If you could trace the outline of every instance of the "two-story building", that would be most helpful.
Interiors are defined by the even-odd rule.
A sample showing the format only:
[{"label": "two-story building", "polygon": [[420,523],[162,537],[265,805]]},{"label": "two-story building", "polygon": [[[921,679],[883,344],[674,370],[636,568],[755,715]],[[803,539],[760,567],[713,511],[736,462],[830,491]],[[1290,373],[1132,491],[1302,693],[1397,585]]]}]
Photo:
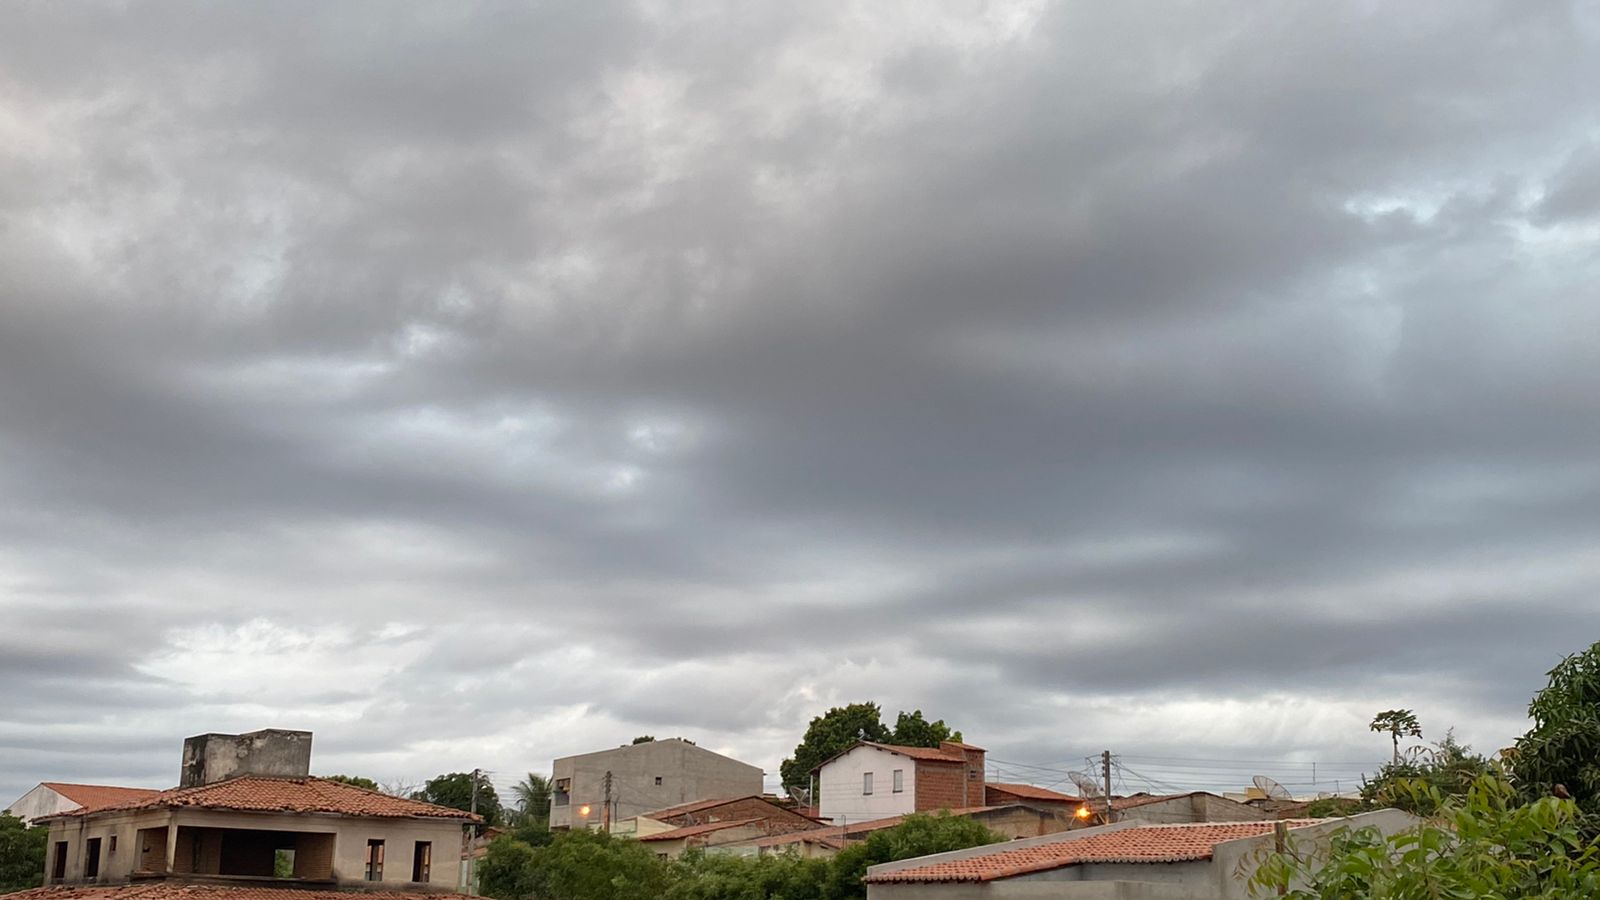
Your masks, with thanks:
[{"label": "two-story building", "polygon": [[814,768],[817,781],[817,805],[819,817],[837,826],[919,812],[980,807],[986,805],[984,749],[955,741],[944,741],[936,748],[903,746],[862,741]]},{"label": "two-story building", "polygon": [[558,759],[553,762],[552,799],[549,822],[552,829],[597,828],[670,806],[703,800],[740,798],[763,793],[763,769],[700,747],[681,737],[640,743]]}]

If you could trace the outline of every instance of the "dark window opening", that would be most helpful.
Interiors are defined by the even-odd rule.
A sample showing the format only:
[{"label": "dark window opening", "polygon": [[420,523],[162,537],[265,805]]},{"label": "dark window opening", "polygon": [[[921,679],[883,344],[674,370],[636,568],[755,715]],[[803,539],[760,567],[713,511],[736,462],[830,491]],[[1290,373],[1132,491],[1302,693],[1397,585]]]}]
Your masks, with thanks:
[{"label": "dark window opening", "polygon": [[368,839],[365,860],[365,880],[370,881],[383,881],[383,870],[385,841],[377,839]]},{"label": "dark window opening", "polygon": [[52,880],[63,880],[66,875],[68,848],[68,842],[56,842],[52,870]]},{"label": "dark window opening", "polygon": [[117,849],[118,841],[117,835],[111,835],[109,841],[108,854],[115,854]]},{"label": "dark window opening", "polygon": [[413,861],[412,882],[425,883],[430,880],[431,868],[431,842],[417,841],[414,848]]},{"label": "dark window opening", "polygon": [[93,879],[98,876],[100,861],[100,854],[102,842],[102,838],[91,838],[86,841],[84,872],[84,879]]},{"label": "dark window opening", "polygon": [[663,780],[662,776],[655,776],[654,781],[655,786],[660,786],[663,784]]}]

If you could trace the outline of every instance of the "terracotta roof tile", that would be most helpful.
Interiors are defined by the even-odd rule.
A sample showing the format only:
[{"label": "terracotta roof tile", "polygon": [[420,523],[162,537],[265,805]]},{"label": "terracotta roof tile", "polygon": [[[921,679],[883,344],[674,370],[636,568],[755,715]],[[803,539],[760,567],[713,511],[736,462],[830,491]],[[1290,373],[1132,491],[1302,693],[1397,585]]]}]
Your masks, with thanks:
[{"label": "terracotta roof tile", "polygon": [[[1210,859],[1214,845],[1231,840],[1272,834],[1274,822],[1180,824],[1137,827],[1008,850],[880,874],[862,879],[869,883],[960,882],[985,882],[1086,863],[1168,863]],[[1318,820],[1297,820],[1291,827],[1313,824]]]},{"label": "terracotta roof tile", "polygon": [[880,743],[862,740],[861,744],[896,753],[919,761],[961,763],[966,761],[964,756],[957,752],[948,752],[939,748],[915,747]]},{"label": "terracotta roof tile", "polygon": [[986,782],[986,788],[1024,799],[1072,803],[1083,803],[1083,797],[1069,795],[1032,785],[1015,783]]},{"label": "terracotta roof tile", "polygon": [[157,789],[136,788],[113,786],[50,782],[44,782],[43,786],[47,787],[84,809],[91,809],[131,802],[151,797],[159,793]]},{"label": "terracotta roof tile", "polygon": [[717,822],[684,827],[648,835],[638,838],[642,842],[676,840],[685,839],[726,829],[754,824],[764,821],[758,818],[751,819]]},{"label": "terracotta roof tile", "polygon": [[370,892],[362,891],[312,890],[282,887],[201,885],[176,883],[169,881],[118,886],[63,886],[38,888],[4,895],[9,900],[416,900],[420,897],[430,900],[468,900],[466,895],[454,893],[425,893],[390,891]]},{"label": "terracotta roof tile", "polygon": [[244,776],[193,788],[168,790],[110,805],[58,814],[64,816],[80,816],[114,811],[169,808],[189,808],[329,814],[386,818],[435,818],[481,821],[481,817],[457,809],[391,796],[326,779]]}]

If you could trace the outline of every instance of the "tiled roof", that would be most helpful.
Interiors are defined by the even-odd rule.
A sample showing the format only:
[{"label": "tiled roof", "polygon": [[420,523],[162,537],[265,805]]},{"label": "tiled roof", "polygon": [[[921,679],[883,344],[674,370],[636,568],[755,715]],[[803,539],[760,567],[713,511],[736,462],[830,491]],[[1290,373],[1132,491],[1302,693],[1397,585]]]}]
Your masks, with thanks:
[{"label": "tiled roof", "polygon": [[1012,795],[1019,798],[1036,800],[1075,803],[1082,803],[1084,798],[1065,794],[1027,784],[1011,783],[987,782],[986,788]]},{"label": "tiled roof", "polygon": [[84,809],[59,814],[63,816],[79,816],[114,811],[171,808],[190,808],[343,815],[388,818],[432,818],[480,821],[481,817],[457,809],[391,796],[326,779],[243,776],[207,785],[157,792],[149,796],[88,810]]},{"label": "tiled roof", "polygon": [[678,805],[640,814],[640,817],[659,820],[688,814],[717,807],[741,799],[760,798],[752,795],[748,798],[725,798],[702,800]]},{"label": "tiled roof", "polygon": [[642,842],[677,840],[685,839],[726,829],[754,824],[763,820],[757,818],[709,823],[700,825],[688,826],[648,835],[638,838]]},{"label": "tiled roof", "polygon": [[915,747],[863,741],[862,744],[906,756],[920,761],[937,762],[951,762],[958,763],[965,762],[965,757],[958,752],[947,752],[939,748]]},{"label": "tiled roof", "polygon": [[[1127,809],[1167,801],[1198,796],[1210,796],[1223,800],[1227,800],[1211,792],[1201,791],[1160,795],[1146,794],[1138,794],[1121,798],[1113,798],[1111,807],[1115,810]],[[1229,803],[1237,803],[1229,799]]]},{"label": "tiled roof", "polygon": [[[840,825],[794,832],[788,834],[772,836],[763,846],[773,846],[803,840],[809,841],[826,840],[840,841],[872,832],[897,826],[903,822],[906,817],[902,815],[870,820],[866,820]],[[958,817],[971,815],[998,808],[985,806],[948,810],[949,815]]]},{"label": "tiled roof", "polygon": [[194,885],[167,881],[116,886],[85,886],[43,887],[4,895],[9,900],[417,900],[420,896],[432,900],[468,900],[466,895],[454,893],[426,893],[391,891],[370,892],[364,891],[312,890],[292,888],[248,886]]},{"label": "tiled roof", "polygon": [[[1214,845],[1232,840],[1272,834],[1274,822],[1239,822],[1141,826],[1008,850],[869,876],[863,880],[870,883],[949,882],[985,882],[1086,863],[1170,863],[1210,859]],[[1296,820],[1291,827],[1314,824],[1316,820]]]},{"label": "tiled roof", "polygon": [[942,744],[949,746],[953,746],[965,750],[985,752],[984,748],[958,741],[946,741]]},{"label": "tiled roof", "polygon": [[44,782],[43,785],[82,808],[90,809],[126,803],[148,798],[161,792],[153,789],[51,782]]}]

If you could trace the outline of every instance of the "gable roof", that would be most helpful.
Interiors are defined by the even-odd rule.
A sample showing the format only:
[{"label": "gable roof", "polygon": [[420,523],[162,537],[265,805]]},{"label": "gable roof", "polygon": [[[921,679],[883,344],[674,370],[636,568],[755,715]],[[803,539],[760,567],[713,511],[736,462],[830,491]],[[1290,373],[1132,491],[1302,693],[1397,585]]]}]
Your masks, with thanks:
[{"label": "gable roof", "polygon": [[[968,760],[959,750],[952,752],[939,748],[917,747],[890,744],[864,740],[860,740],[850,746],[817,764],[810,771],[815,772],[860,747],[865,746],[901,755],[922,762],[945,763],[964,763]],[[957,746],[975,750],[982,749],[966,745],[955,745],[951,742],[945,742],[951,746]]]},{"label": "gable roof", "polygon": [[648,835],[638,838],[639,842],[665,841],[685,839],[722,830],[755,824],[763,820],[757,818],[726,821],[684,827]]},{"label": "gable roof", "polygon": [[[1272,834],[1275,822],[1253,822],[1156,825],[1128,828],[997,852],[871,875],[862,880],[869,883],[986,882],[1086,863],[1172,863],[1210,859],[1215,845],[1226,841]],[[1295,820],[1289,827],[1302,827],[1322,820]]]},{"label": "gable roof", "polygon": [[985,782],[986,789],[1002,792],[1023,799],[1069,803],[1083,803],[1085,798],[1066,794],[1028,784],[992,782]]},{"label": "gable roof", "polygon": [[465,821],[482,821],[480,816],[452,808],[392,796],[325,779],[242,776],[208,785],[156,792],[151,795],[109,805],[60,813],[56,817],[83,816],[115,811],[170,808],[185,808],[342,815],[363,817],[455,819]]},{"label": "gable roof", "polygon": [[152,797],[161,791],[154,789],[53,782],[43,782],[42,786],[48,788],[81,808],[91,809],[131,802]]}]

